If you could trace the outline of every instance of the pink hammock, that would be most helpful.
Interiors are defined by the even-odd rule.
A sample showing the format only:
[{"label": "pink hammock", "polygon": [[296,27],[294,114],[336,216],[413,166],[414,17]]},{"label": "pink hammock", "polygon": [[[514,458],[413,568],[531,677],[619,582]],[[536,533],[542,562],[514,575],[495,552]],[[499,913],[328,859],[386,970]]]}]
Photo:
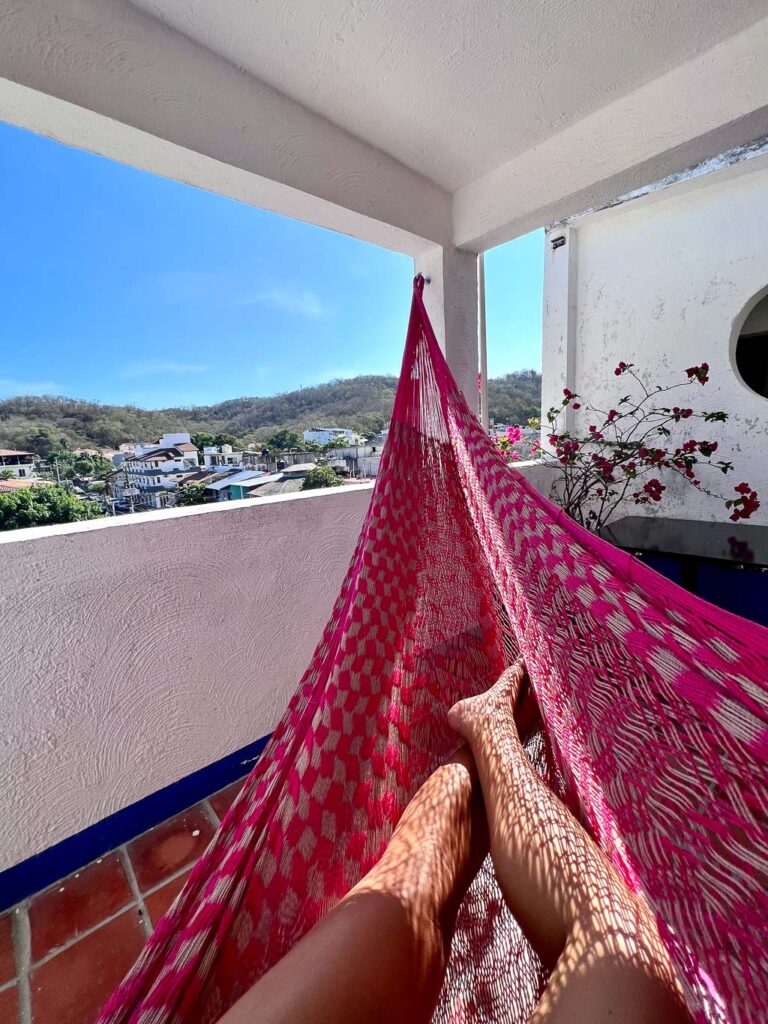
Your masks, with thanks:
[{"label": "pink hammock", "polygon": [[[214,839],[137,963],[103,1010],[99,1024],[212,1023],[374,865],[413,792],[458,743],[446,724],[446,709],[457,699],[485,690],[519,651],[524,653],[545,721],[547,738],[534,740],[530,751],[550,782],[568,800],[630,885],[645,893],[682,978],[696,1020],[746,1022],[762,1019],[768,1004],[768,827],[768,686],[768,630],[714,608],[577,526],[501,459],[463,398],[438,347],[422,301],[423,279],[417,277],[400,381],[387,445],[364,527],[330,622],[284,717]],[[507,911],[487,862],[462,903],[436,1022],[522,1022],[533,1008],[544,981],[536,957]]]}]

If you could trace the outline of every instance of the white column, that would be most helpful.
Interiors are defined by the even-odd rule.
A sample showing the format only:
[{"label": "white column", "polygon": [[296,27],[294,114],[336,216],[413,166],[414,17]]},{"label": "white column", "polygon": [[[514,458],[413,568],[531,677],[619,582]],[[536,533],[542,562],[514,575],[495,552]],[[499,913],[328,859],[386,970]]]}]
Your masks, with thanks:
[{"label": "white column", "polygon": [[[565,387],[574,388],[575,368],[577,297],[577,233],[572,227],[547,229],[545,240],[543,331],[542,372],[542,443],[546,443],[548,428],[546,414],[551,406],[560,407]],[[573,411],[568,407],[565,418],[565,429],[570,430],[573,426]]]},{"label": "white column", "polygon": [[453,374],[474,412],[478,411],[478,259],[477,254],[455,248],[438,246],[427,250],[415,259],[415,271],[431,278],[431,283],[424,288],[425,304],[438,340]]}]

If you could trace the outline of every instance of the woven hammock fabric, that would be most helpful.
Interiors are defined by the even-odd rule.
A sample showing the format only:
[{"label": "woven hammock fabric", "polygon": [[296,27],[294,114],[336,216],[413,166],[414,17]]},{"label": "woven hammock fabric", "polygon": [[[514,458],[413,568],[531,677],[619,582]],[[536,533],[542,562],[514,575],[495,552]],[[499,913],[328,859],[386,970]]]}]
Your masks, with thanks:
[{"label": "woven hammock fabric", "polygon": [[[580,817],[630,886],[646,895],[680,975],[696,1021],[752,1022],[763,1018],[768,1006],[768,630],[716,609],[576,525],[500,457],[456,386],[433,334],[417,277],[400,380],[388,440],[366,520],[341,592],[316,653],[267,748],[173,907],[158,926],[137,963],[102,1011],[99,1024],[209,1024],[223,1012],[361,878],[381,854],[401,813],[420,784],[457,746],[445,713],[456,700],[485,690],[518,653],[524,654],[546,727],[528,749],[541,773]],[[546,980],[535,955],[506,909],[487,860],[463,901],[435,1022],[524,1022]]]}]

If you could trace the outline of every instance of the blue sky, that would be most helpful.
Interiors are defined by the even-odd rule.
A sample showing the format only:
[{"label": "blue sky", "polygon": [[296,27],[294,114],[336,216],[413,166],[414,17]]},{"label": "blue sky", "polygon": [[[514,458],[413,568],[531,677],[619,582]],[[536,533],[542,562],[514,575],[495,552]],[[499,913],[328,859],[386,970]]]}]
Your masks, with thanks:
[{"label": "blue sky", "polygon": [[[112,162],[0,123],[0,398],[15,394],[55,394],[154,408],[172,405],[207,404],[245,395],[266,395],[360,373],[398,373],[409,304],[413,266],[410,258]],[[492,374],[540,365],[543,239],[537,232],[486,255],[489,368]]]}]

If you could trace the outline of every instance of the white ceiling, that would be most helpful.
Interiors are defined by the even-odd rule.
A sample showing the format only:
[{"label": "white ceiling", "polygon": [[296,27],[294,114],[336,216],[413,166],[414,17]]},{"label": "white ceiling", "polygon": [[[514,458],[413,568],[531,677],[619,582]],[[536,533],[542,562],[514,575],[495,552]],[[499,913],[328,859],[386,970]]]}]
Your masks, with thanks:
[{"label": "white ceiling", "polygon": [[132,0],[137,5],[238,66],[452,192],[510,160],[573,123],[767,15],[768,0],[520,0],[437,0],[432,4],[398,0]]}]

